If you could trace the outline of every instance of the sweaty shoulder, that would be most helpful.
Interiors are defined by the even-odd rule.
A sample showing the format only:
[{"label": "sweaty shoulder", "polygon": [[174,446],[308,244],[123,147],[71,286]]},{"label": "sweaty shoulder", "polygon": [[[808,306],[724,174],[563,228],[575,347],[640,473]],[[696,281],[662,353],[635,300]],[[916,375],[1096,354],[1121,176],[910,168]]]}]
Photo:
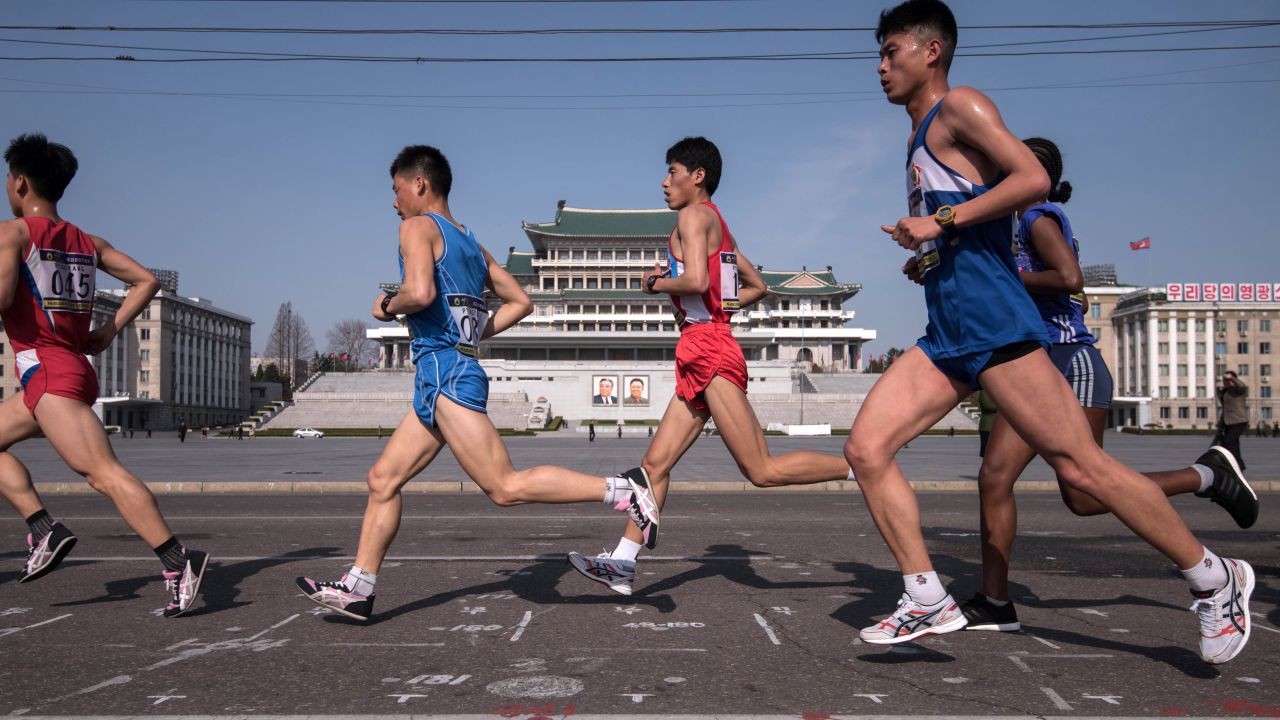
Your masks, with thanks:
[{"label": "sweaty shoulder", "polygon": [[960,86],[950,90],[941,103],[937,116],[940,121],[949,127],[955,127],[969,123],[988,121],[1001,122],[998,109],[992,100],[976,89],[966,86]]}]

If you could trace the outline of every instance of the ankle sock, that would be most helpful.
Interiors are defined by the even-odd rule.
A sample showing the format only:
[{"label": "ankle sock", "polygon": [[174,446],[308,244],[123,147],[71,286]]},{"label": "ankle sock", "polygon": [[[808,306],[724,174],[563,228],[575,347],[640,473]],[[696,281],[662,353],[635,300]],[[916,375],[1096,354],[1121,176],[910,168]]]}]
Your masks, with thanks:
[{"label": "ankle sock", "polygon": [[54,521],[45,509],[41,509],[25,519],[33,540],[38,540],[51,531]]},{"label": "ankle sock", "polygon": [[171,537],[153,550],[163,564],[166,572],[179,572],[184,569],[186,562],[186,549],[180,544],[175,535]]},{"label": "ankle sock", "polygon": [[605,478],[605,491],[603,500],[603,504],[610,506],[614,505],[629,494],[632,491],[630,485],[626,478],[620,477]]},{"label": "ankle sock", "polygon": [[1210,489],[1213,485],[1215,475],[1212,469],[1200,464],[1194,464],[1190,467],[1200,475],[1200,485],[1198,493],[1203,493]]},{"label": "ankle sock", "polygon": [[1180,570],[1191,586],[1192,592],[1203,596],[1217,591],[1226,586],[1229,579],[1225,565],[1217,555],[1204,548],[1204,554],[1200,562],[1190,568]]},{"label": "ankle sock", "polygon": [[935,571],[926,572],[903,576],[904,586],[910,599],[921,605],[930,606],[940,603],[948,596]]},{"label": "ankle sock", "polygon": [[350,591],[360,595],[369,596],[373,595],[375,591],[377,576],[353,565],[346,575],[343,576],[342,582]]},{"label": "ankle sock", "polygon": [[984,594],[983,596],[986,601],[990,604],[997,607],[1003,607],[1008,605],[1012,602],[1009,600],[998,600],[989,596]]},{"label": "ankle sock", "polygon": [[634,562],[643,546],[624,537],[620,539],[616,548],[610,555],[611,559],[629,560]]}]

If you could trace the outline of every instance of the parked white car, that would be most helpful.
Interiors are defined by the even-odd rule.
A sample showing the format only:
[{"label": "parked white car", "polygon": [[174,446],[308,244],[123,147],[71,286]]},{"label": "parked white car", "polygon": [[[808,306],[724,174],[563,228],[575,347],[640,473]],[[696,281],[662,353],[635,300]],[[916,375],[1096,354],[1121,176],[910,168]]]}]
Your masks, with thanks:
[{"label": "parked white car", "polygon": [[325,433],[311,428],[298,428],[293,433],[293,437],[298,438],[323,438]]}]

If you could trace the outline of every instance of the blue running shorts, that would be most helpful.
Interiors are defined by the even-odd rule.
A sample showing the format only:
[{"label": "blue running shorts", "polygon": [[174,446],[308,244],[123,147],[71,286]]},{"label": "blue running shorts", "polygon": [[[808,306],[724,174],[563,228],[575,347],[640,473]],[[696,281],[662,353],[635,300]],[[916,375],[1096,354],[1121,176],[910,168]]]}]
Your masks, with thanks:
[{"label": "blue running shorts", "polygon": [[1098,350],[1091,344],[1053,344],[1049,350],[1050,359],[1063,374],[1082,407],[1106,409],[1110,407],[1113,394],[1113,380],[1108,368]]},{"label": "blue running shorts", "polygon": [[415,375],[414,410],[420,421],[428,427],[435,428],[435,408],[437,399],[442,394],[462,407],[482,413],[487,413],[488,378],[478,361],[450,348],[433,352],[424,352],[414,360],[416,371]]}]

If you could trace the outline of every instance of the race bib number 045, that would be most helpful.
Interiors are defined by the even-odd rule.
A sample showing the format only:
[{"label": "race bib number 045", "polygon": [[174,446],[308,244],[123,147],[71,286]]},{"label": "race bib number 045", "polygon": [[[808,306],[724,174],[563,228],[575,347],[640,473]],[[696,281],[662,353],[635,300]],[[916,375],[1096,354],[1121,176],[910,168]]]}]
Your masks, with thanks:
[{"label": "race bib number 045", "polygon": [[96,259],[93,254],[68,253],[51,249],[38,249],[36,257],[29,262],[29,267],[44,310],[84,314],[91,313],[95,287]]},{"label": "race bib number 045", "polygon": [[488,321],[487,305],[484,299],[464,294],[447,294],[446,299],[450,313],[459,333],[459,339],[455,348],[462,354],[475,358],[477,354],[477,347]]}]

